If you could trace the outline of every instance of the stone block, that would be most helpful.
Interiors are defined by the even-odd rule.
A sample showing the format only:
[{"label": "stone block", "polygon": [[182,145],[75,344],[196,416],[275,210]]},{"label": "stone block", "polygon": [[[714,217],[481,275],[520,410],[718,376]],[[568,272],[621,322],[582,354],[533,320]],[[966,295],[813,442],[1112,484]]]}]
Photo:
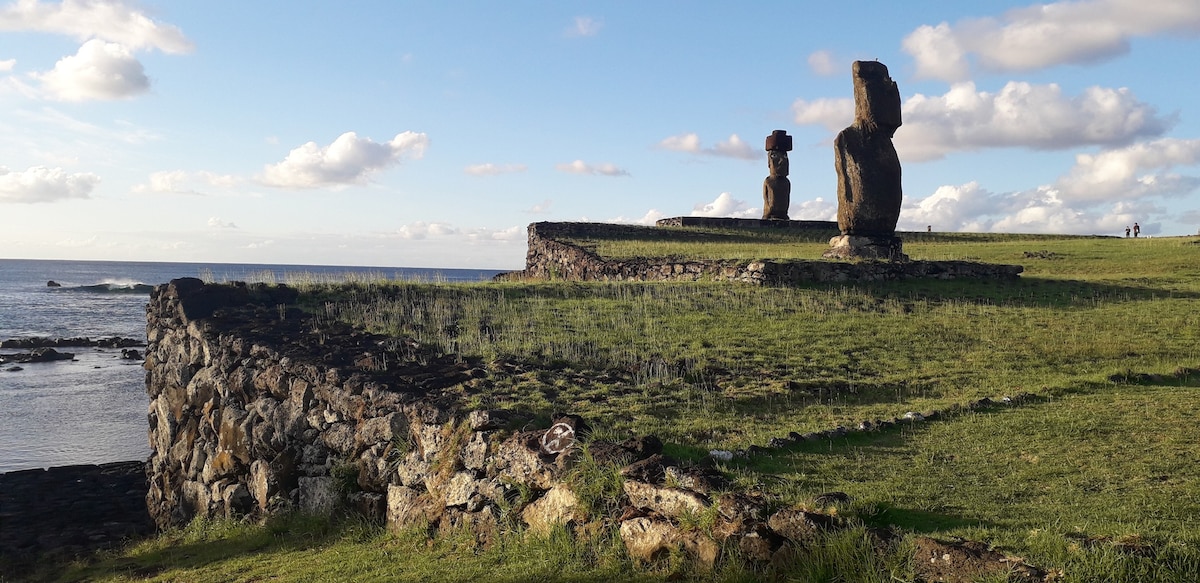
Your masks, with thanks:
[{"label": "stone block", "polygon": [[329,515],[341,506],[341,495],[332,477],[328,476],[317,476],[313,477],[300,477],[298,482],[299,486],[299,504],[302,511],[320,515]]},{"label": "stone block", "polygon": [[586,514],[578,498],[570,488],[564,485],[558,485],[548,491],[540,498],[526,506],[521,515],[523,522],[528,525],[531,531],[543,535],[548,533],[557,526],[563,526],[586,519]]}]

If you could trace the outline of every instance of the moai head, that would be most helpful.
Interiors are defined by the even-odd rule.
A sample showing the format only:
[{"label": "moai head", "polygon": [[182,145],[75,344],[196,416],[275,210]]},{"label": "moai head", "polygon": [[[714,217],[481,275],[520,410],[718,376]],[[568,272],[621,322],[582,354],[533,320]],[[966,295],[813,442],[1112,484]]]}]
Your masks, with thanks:
[{"label": "moai head", "polygon": [[787,151],[793,150],[792,136],[786,134],[786,130],[774,130],[771,135],[767,136],[765,143],[765,148],[768,154],[768,165],[771,177],[786,177],[789,172],[789,163],[787,155]]},{"label": "moai head", "polygon": [[789,172],[789,161],[786,151],[780,150],[770,150],[768,153],[768,161],[769,173],[771,177],[786,177]]},{"label": "moai head", "polygon": [[890,77],[886,66],[876,61],[855,61],[852,66],[856,109],[854,124],[868,131],[883,130],[890,138],[901,125],[901,102],[897,85]]}]

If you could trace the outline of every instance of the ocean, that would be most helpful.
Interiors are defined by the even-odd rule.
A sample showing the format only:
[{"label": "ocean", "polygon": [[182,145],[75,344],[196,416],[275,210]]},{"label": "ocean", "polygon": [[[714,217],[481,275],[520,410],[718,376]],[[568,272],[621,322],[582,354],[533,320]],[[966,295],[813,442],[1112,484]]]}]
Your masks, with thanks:
[{"label": "ocean", "polygon": [[[148,287],[182,277],[200,277],[209,281],[287,281],[294,278],[310,281],[334,280],[361,275],[377,278],[447,282],[485,281],[503,270],[277,265],[27,260],[0,259],[0,340],[32,338],[105,338],[117,336],[145,341],[145,309],[149,295]],[[0,366],[0,473],[24,469],[147,459],[149,455],[145,374],[140,361],[122,360],[120,348],[62,347],[55,350],[75,353],[74,360]],[[28,349],[0,348],[0,354],[28,353]],[[53,280],[59,287],[47,286]]]}]

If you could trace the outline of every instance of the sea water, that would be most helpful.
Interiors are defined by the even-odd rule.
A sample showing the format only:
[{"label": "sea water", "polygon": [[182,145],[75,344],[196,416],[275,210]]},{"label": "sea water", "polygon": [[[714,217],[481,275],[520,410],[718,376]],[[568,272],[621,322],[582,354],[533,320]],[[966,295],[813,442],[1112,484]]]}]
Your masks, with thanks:
[{"label": "sea water", "polygon": [[[211,281],[334,281],[357,278],[459,282],[488,280],[501,270],[226,264],[18,260],[0,259],[0,340],[40,337],[57,338],[87,337],[96,339],[116,336],[145,340],[145,313],[150,287],[183,277],[199,277]],[[140,362],[121,359],[121,350],[66,346],[55,350],[75,353],[75,360],[17,365],[0,365],[0,473],[23,469],[146,459],[149,455],[145,373]],[[2,355],[28,351],[23,349],[0,349]],[[59,287],[47,286],[53,280]]]}]

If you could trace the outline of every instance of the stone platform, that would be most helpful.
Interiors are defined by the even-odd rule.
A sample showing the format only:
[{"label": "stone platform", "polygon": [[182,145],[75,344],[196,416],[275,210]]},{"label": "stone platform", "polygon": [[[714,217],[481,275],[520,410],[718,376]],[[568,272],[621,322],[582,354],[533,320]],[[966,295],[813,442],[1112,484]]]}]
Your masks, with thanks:
[{"label": "stone platform", "polygon": [[759,219],[748,219],[721,217],[707,217],[686,216],[666,218],[656,221],[656,227],[697,227],[720,228],[734,228],[738,229],[753,228],[799,229],[839,231],[837,221],[815,221],[793,220]]},{"label": "stone platform", "polygon": [[[1016,279],[1023,271],[1023,266],[962,261],[842,261],[820,260],[691,260],[663,258],[604,259],[587,248],[571,243],[571,239],[653,237],[655,228],[593,223],[534,223],[529,226],[528,251],[525,271],[497,275],[498,280],[541,279],[556,279],[580,281],[735,281],[761,285],[783,286],[825,282],[845,283],[918,279]],[[744,221],[748,219],[709,219],[727,221]],[[749,221],[766,223],[773,221]]]}]

